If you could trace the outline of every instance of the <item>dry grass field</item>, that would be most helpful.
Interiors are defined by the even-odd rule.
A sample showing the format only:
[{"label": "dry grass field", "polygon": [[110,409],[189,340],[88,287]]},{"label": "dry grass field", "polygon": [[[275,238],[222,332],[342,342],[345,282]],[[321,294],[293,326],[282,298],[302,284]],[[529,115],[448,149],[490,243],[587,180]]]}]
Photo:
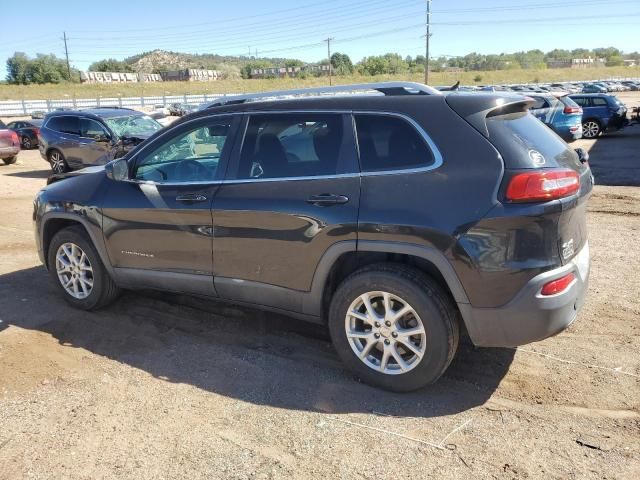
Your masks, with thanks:
[{"label": "dry grass field", "polygon": [[[223,80],[211,83],[189,82],[169,82],[138,84],[112,84],[106,85],[86,84],[35,85],[23,86],[0,84],[0,101],[7,100],[61,99],[74,96],[78,98],[115,97],[168,95],[232,93],[237,92],[253,92],[291,88],[298,88],[327,85],[327,77],[303,79]],[[452,84],[459,80],[464,84],[474,85],[479,84],[541,82],[600,79],[612,77],[640,77],[640,68],[611,67],[610,68],[526,70],[510,70],[483,72],[443,73],[431,73],[429,84],[440,85]],[[403,75],[360,76],[336,77],[335,83],[342,84],[397,80],[424,82],[424,74],[407,74]],[[476,81],[477,76],[482,80]]]}]

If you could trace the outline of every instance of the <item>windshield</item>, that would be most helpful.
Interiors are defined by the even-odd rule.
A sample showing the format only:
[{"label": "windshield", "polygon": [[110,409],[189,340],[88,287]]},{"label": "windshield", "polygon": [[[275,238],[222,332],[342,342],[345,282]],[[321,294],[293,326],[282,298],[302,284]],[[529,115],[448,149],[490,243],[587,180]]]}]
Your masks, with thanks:
[{"label": "windshield", "polygon": [[105,121],[113,132],[120,137],[149,136],[163,127],[160,123],[148,116],[144,115],[145,116],[136,116],[118,117],[105,119]]}]

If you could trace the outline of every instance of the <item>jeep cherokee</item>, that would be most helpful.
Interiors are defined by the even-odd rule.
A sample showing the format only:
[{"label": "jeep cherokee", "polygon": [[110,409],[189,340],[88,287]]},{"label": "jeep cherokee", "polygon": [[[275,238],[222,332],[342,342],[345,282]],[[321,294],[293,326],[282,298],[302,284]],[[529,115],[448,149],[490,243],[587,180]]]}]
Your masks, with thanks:
[{"label": "jeep cherokee", "polygon": [[[120,289],[155,289],[199,295],[284,313],[301,319],[327,324],[338,355],[359,378],[379,387],[406,392],[438,380],[453,359],[462,329],[477,346],[515,346],[540,340],[564,330],[575,318],[585,296],[589,267],[585,206],[594,182],[587,161],[527,111],[533,100],[517,94],[442,94],[422,84],[388,83],[300,90],[226,98],[163,129],[120,160],[53,178],[35,199],[36,240],[40,257],[64,298],[75,307],[91,311],[115,301]],[[349,91],[350,95],[325,95]]]}]

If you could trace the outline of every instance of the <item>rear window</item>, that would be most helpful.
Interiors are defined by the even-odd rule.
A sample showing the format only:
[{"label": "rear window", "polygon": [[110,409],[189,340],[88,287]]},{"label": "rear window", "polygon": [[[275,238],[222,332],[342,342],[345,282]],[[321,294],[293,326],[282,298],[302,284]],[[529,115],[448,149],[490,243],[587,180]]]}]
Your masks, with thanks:
[{"label": "rear window", "polygon": [[604,98],[599,97],[595,97],[593,98],[592,99],[592,106],[597,107],[608,106],[608,103],[606,99]]},{"label": "rear window", "polygon": [[528,112],[515,112],[506,114],[488,117],[486,121],[490,139],[501,154],[507,168],[521,168],[554,167],[573,162],[572,154],[566,143],[541,122]]},{"label": "rear window", "polygon": [[369,172],[415,168],[432,165],[435,161],[433,154],[423,138],[413,126],[403,119],[387,115],[359,114],[355,116],[361,167],[362,172]]},{"label": "rear window", "polygon": [[577,108],[581,105],[579,105],[571,98],[567,96],[564,96],[559,98],[559,100],[566,106],[574,108]]},{"label": "rear window", "polygon": [[78,118],[74,116],[58,116],[50,119],[47,123],[47,128],[63,133],[73,134],[78,135],[80,134],[80,130]]}]

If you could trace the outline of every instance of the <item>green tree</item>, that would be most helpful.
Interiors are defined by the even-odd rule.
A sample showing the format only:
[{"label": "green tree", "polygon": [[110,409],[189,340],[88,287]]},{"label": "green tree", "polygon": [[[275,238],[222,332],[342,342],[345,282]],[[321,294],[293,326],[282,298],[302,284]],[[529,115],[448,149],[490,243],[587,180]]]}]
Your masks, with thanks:
[{"label": "green tree", "polygon": [[8,83],[19,84],[25,84],[29,83],[27,77],[27,71],[29,63],[29,60],[25,53],[21,52],[15,52],[13,56],[7,59],[6,64],[7,72],[6,79]]},{"label": "green tree", "polygon": [[354,69],[353,63],[348,55],[337,52],[331,55],[331,64],[333,69],[337,75],[349,75],[353,73]]},{"label": "green tree", "polygon": [[132,72],[134,71],[132,67],[124,61],[120,61],[115,59],[109,58],[110,59],[105,59],[92,63],[89,67],[89,71],[100,72]]},{"label": "green tree", "polygon": [[624,64],[624,58],[620,55],[613,55],[609,57],[608,57],[606,61],[606,66],[612,67],[615,66],[623,66]]}]

